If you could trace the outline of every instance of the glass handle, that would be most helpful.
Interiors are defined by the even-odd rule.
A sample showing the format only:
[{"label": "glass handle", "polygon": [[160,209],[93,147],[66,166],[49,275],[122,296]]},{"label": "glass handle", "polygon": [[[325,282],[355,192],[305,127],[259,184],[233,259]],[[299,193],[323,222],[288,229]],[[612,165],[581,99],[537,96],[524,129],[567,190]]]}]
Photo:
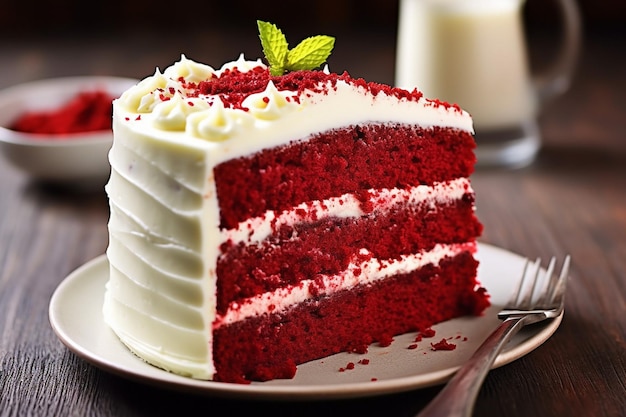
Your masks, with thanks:
[{"label": "glass handle", "polygon": [[539,101],[542,103],[559,95],[567,91],[570,86],[580,51],[582,34],[580,12],[575,0],[557,0],[558,5],[561,13],[562,23],[562,39],[559,53],[555,61],[549,69],[535,77],[534,81]]}]

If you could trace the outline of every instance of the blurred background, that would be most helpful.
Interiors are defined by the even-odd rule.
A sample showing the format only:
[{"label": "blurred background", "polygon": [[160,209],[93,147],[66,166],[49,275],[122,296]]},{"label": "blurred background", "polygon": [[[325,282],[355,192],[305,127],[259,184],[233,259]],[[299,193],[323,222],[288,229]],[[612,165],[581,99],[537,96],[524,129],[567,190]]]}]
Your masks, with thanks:
[{"label": "blurred background", "polygon": [[[169,32],[193,34],[217,31],[256,31],[253,24],[256,19],[272,20],[290,32],[306,34],[317,31],[369,31],[385,33],[394,31],[397,20],[398,0],[316,0],[303,4],[299,2],[282,0],[266,1],[232,1],[190,0],[177,4],[146,0],[91,0],[57,0],[53,2],[39,2],[36,6],[31,2],[20,0],[1,0],[0,32],[4,36],[35,37],[73,34],[122,36],[139,32],[165,35]],[[610,26],[623,26],[626,22],[626,3],[622,0],[578,0],[587,26],[591,30],[603,30]],[[549,25],[552,20],[549,15],[554,9],[554,2],[545,0],[527,0],[527,15],[535,26]]]},{"label": "blurred background", "polygon": [[[358,76],[366,75],[375,81],[392,83],[398,12],[398,0],[319,0],[306,3],[280,0],[257,2],[194,0],[163,3],[150,0],[60,0],[35,3],[21,0],[0,0],[0,56],[3,68],[0,86],[6,86],[15,82],[47,75],[42,54],[52,50],[59,55],[45,59],[71,61],[74,66],[66,65],[66,72],[81,73],[105,73],[135,77],[142,77],[151,73],[154,67],[170,65],[183,52],[191,58],[216,66],[227,60],[235,59],[241,51],[251,58],[262,56],[255,21],[261,19],[276,23],[286,34],[292,46],[304,37],[317,34],[329,34],[337,37],[336,49],[331,58],[331,69],[337,71],[348,70]],[[626,2],[622,0],[579,0],[586,35],[601,36],[626,48]],[[556,11],[555,1],[529,0],[525,10],[529,37],[555,43],[558,30],[554,26]],[[109,66],[119,55],[132,51],[123,68]],[[368,73],[368,60],[383,60],[377,63],[375,73]],[[354,49],[354,38],[358,39],[359,48]]]},{"label": "blurred background", "polygon": [[[38,2],[19,0],[0,0],[0,88],[41,78],[75,75],[113,75],[142,78],[153,73],[156,67],[163,69],[179,59],[181,54],[216,67],[239,56],[242,51],[249,60],[263,56],[255,24],[257,19],[270,21],[282,28],[292,47],[308,35],[325,34],[337,37],[335,49],[329,60],[331,70],[338,72],[346,70],[353,76],[390,84],[394,83],[395,53],[398,16],[398,0],[319,0],[306,3],[281,0],[257,2],[195,0],[163,3],[150,0],[62,0]],[[604,131],[608,125],[614,131],[625,123],[626,103],[626,5],[625,0],[579,0],[583,27],[583,48],[572,88],[554,102],[563,108],[553,114],[547,106],[541,117],[550,121],[541,127],[547,140],[560,140],[572,144],[588,141],[591,131],[597,144],[602,143]],[[524,10],[532,68],[538,71],[556,53],[559,42],[558,12],[554,0],[528,0]],[[577,82],[582,79],[611,79],[618,85],[595,85]],[[595,105],[585,105],[588,94],[595,94]],[[576,124],[569,123],[569,119],[578,120]]]}]

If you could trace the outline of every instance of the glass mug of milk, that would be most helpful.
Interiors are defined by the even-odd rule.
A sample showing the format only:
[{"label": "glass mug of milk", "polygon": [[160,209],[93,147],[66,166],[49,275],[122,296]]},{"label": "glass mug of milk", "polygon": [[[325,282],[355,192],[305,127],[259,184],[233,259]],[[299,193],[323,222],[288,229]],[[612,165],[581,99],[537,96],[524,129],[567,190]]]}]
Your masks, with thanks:
[{"label": "glass mug of milk", "polygon": [[409,89],[418,88],[428,97],[437,98],[458,104],[472,115],[476,135],[478,166],[493,166],[520,167],[533,163],[541,142],[536,117],[543,101],[564,92],[568,88],[580,45],[580,18],[575,0],[557,0],[561,10],[563,35],[561,48],[551,69],[541,76],[530,74],[524,32],[522,10],[526,0],[400,0],[395,85]]}]

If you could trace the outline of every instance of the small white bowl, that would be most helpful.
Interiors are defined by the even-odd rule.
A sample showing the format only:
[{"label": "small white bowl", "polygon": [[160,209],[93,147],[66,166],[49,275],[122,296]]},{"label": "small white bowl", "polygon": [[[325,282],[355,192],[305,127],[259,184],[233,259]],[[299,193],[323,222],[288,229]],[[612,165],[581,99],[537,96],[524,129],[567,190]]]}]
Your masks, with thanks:
[{"label": "small white bowl", "polygon": [[0,151],[10,164],[38,180],[57,183],[104,183],[110,174],[110,166],[108,160],[108,152],[112,144],[112,130],[102,131],[47,135],[20,132],[7,128],[24,112],[53,110],[61,107],[80,92],[89,91],[106,91],[114,97],[118,97],[139,80],[127,78],[104,76],[80,76],[48,79],[22,84],[0,91]]}]

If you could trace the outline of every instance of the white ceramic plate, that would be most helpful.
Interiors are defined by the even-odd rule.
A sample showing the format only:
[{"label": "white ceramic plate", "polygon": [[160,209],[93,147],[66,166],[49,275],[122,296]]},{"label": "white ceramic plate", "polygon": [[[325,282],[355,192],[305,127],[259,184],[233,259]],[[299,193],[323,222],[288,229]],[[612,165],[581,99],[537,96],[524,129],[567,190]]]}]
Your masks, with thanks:
[{"label": "white ceramic plate", "polygon": [[[52,296],[49,309],[50,323],[62,342],[79,357],[102,369],[127,378],[172,389],[227,397],[289,399],[317,399],[346,398],[405,391],[440,384],[446,381],[473,352],[499,323],[497,313],[508,300],[518,284],[523,269],[524,259],[518,255],[487,244],[479,244],[478,257],[480,261],[479,279],[491,295],[492,305],[482,317],[468,317],[451,320],[435,326],[436,336],[418,341],[416,349],[408,348],[415,343],[415,332],[396,337],[389,347],[371,345],[367,354],[341,353],[330,357],[300,365],[294,379],[272,381],[245,385],[196,380],[172,374],[152,366],[130,353],[103,322],[101,309],[105,284],[108,278],[108,263],[104,255],[92,260],[72,273],[61,283]],[[562,316],[543,324],[527,327],[514,337],[497,359],[494,367],[502,366],[529,353],[549,338],[559,326]],[[431,344],[444,338],[456,345],[456,349],[432,351]],[[343,370],[349,363],[355,364],[354,369]]]}]

